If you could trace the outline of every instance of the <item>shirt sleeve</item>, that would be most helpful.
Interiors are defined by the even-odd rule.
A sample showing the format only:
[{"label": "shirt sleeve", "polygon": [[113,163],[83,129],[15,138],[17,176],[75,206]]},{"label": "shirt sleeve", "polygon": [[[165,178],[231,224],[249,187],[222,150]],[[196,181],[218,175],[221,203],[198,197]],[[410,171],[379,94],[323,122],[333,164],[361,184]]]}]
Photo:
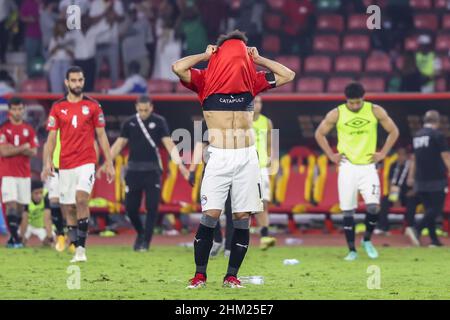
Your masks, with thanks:
[{"label": "shirt sleeve", "polygon": [[36,135],[35,131],[30,125],[29,130],[29,139],[30,147],[33,148],[37,148],[39,145],[38,139]]},{"label": "shirt sleeve", "polygon": [[204,80],[205,70],[202,70],[194,68],[190,68],[191,77],[191,81],[189,83],[184,81],[180,80],[181,84],[187,88],[197,93],[201,92],[203,90],[204,84]]},{"label": "shirt sleeve", "polygon": [[54,105],[51,109],[48,119],[47,128],[48,131],[53,130],[58,130],[59,128],[59,122],[56,110],[56,106]]},{"label": "shirt sleeve", "polygon": [[105,119],[103,111],[100,105],[101,104],[95,103],[94,106],[94,124],[95,128],[101,128],[105,127]]},{"label": "shirt sleeve", "polygon": [[254,86],[254,94],[256,95],[268,89],[273,88],[276,86],[275,75],[271,72],[260,71],[256,73],[256,78]]},{"label": "shirt sleeve", "polygon": [[440,152],[446,152],[450,151],[448,147],[447,141],[444,135],[442,134],[438,134],[436,137],[437,145]]},{"label": "shirt sleeve", "polygon": [[44,208],[46,209],[50,209],[50,204],[48,195],[49,194],[45,195],[44,202]]},{"label": "shirt sleeve", "polygon": [[127,121],[123,123],[120,134],[120,137],[127,139],[131,138],[130,137],[130,130],[129,121]]},{"label": "shirt sleeve", "polygon": [[0,127],[0,145],[3,145],[8,144],[6,137],[6,134],[4,132],[3,127],[4,126]]},{"label": "shirt sleeve", "polygon": [[169,127],[166,120],[164,118],[160,120],[162,121],[161,122],[160,135],[161,139],[165,137],[170,137],[170,132]]}]

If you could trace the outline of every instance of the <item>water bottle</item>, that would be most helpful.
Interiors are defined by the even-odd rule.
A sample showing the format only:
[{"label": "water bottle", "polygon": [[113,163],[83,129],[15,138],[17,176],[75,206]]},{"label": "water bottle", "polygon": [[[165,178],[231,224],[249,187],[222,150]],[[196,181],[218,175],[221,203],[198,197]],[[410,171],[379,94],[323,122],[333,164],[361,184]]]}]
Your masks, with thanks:
[{"label": "water bottle", "polygon": [[299,245],[303,243],[303,240],[302,239],[294,238],[286,238],[285,240],[285,244],[288,245]]},{"label": "water bottle", "polygon": [[294,265],[299,264],[299,261],[296,259],[286,259],[283,261],[284,265]]},{"label": "water bottle", "polygon": [[242,276],[244,277],[239,277],[239,280],[244,284],[251,284],[260,285],[264,284],[264,277],[262,276]]}]

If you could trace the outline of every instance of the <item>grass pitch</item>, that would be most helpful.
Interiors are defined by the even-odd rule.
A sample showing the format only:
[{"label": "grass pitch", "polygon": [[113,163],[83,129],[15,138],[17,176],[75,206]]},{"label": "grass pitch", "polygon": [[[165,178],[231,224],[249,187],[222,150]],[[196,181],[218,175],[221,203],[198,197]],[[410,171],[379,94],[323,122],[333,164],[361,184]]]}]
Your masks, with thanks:
[{"label": "grass pitch", "polygon": [[[284,299],[450,299],[450,248],[379,248],[380,258],[372,261],[359,249],[359,261],[347,262],[342,260],[346,252],[346,248],[326,247],[276,247],[264,252],[255,247],[250,249],[240,271],[240,276],[261,275],[266,282],[262,285],[248,284],[243,290],[222,288],[222,279],[227,267],[227,260],[221,255],[209,262],[207,287],[199,290],[186,290],[187,280],[192,277],[194,269],[193,249],[178,247],[154,247],[147,253],[135,253],[127,246],[90,246],[87,251],[88,262],[80,265],[80,289],[69,289],[67,285],[76,286],[76,275],[73,269],[69,269],[71,255],[44,248],[28,248],[16,250],[0,248],[0,299],[222,299],[226,300],[239,299],[261,300]],[[373,284],[373,270],[367,268],[374,265],[380,268],[380,289],[368,289],[368,281]],[[301,262],[297,265],[283,265],[283,259],[294,258]]]}]

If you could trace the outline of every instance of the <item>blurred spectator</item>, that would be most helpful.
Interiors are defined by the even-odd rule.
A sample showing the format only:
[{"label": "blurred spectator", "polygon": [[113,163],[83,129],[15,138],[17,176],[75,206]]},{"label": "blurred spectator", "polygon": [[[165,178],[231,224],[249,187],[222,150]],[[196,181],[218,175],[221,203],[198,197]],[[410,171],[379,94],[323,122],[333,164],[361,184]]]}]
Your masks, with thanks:
[{"label": "blurred spectator", "polygon": [[104,29],[106,26],[107,28],[106,32],[101,33],[97,39],[96,68],[97,77],[100,72],[102,64],[103,58],[107,58],[108,62],[110,75],[112,81],[112,85],[116,87],[119,76],[119,65],[120,61],[119,56],[119,23],[124,22],[124,10],[122,2],[119,0],[93,0],[90,7],[89,16],[94,19],[103,15],[103,18],[92,27]]},{"label": "blurred spectator", "polygon": [[418,39],[418,43],[419,45],[418,50],[415,55],[417,67],[419,71],[424,77],[428,77],[429,81],[422,85],[421,92],[434,92],[434,88],[435,84],[434,79],[440,72],[441,68],[441,64],[440,60],[432,49],[432,43],[430,35],[421,35]]},{"label": "blurred spectator", "polygon": [[199,15],[199,12],[193,0],[188,0],[182,12],[181,17],[181,22],[179,26],[179,32],[182,36],[184,40],[183,49],[183,56],[197,54],[203,52],[208,44],[207,33],[202,21]]},{"label": "blurred spectator", "polygon": [[209,43],[215,43],[218,35],[225,32],[224,28],[227,18],[229,14],[229,8],[227,0],[218,0],[214,1],[208,0],[197,0],[196,2],[202,17],[207,34]]},{"label": "blurred spectator", "polygon": [[15,92],[15,84],[13,79],[6,70],[0,70],[0,97],[6,94]]},{"label": "blurred spectator", "polygon": [[398,91],[405,92],[420,92],[423,85],[430,81],[430,77],[423,75],[419,70],[416,63],[416,58],[414,54],[409,52],[404,55],[403,66],[401,72],[400,90]]},{"label": "blurred spectator", "polygon": [[317,7],[318,11],[330,11],[335,12],[339,10],[341,6],[341,0],[316,0],[315,3]]},{"label": "blurred spectator", "polygon": [[249,46],[260,47],[262,41],[263,25],[264,2],[256,0],[242,0],[240,5],[239,12],[239,16],[236,22],[236,28],[245,32],[249,40],[248,41]]},{"label": "blurred spectator", "polygon": [[136,61],[132,61],[128,68],[130,74],[125,81],[122,86],[115,89],[111,89],[106,92],[112,94],[143,94],[147,92],[147,82],[145,78],[140,74],[140,64]]},{"label": "blurred spectator", "polygon": [[122,54],[125,76],[127,77],[132,74],[128,67],[132,61],[137,61],[140,66],[140,74],[146,78],[149,74],[149,58],[146,44],[148,33],[150,28],[148,19],[143,12],[138,11],[135,5],[131,3],[126,20],[126,25],[124,38],[121,44],[122,46]]},{"label": "blurred spectator", "polygon": [[53,0],[42,0],[42,3],[40,11],[40,27],[42,35],[42,44],[44,51],[45,56],[48,60],[48,47],[53,34],[57,18],[58,18],[57,7],[57,3]]},{"label": "blurred spectator", "polygon": [[308,47],[310,44],[310,37],[314,23],[315,8],[313,4],[310,0],[285,0],[282,10],[284,17],[282,27],[283,32],[284,30],[284,38],[282,42],[283,52],[287,54],[296,54],[301,52],[305,55],[308,51]]},{"label": "blurred spectator", "polygon": [[66,17],[66,15],[67,7],[71,5],[76,5],[80,7],[81,13],[82,16],[89,12],[90,4],[90,0],[60,0],[58,8],[62,17]]},{"label": "blurred spectator", "polygon": [[52,93],[60,93],[64,92],[64,82],[65,74],[72,62],[73,56],[73,50],[70,41],[70,37],[66,35],[66,27],[65,20],[59,20],[55,25],[52,38],[51,38],[48,50],[49,56],[46,69],[49,71],[50,88]]},{"label": "blurred spectator", "polygon": [[13,0],[0,0],[0,64],[5,63],[6,61],[6,53],[8,45],[9,40],[9,36],[11,25],[11,23],[8,23],[10,18],[9,18],[12,13],[17,10],[17,6]]},{"label": "blurred spectator", "polygon": [[407,180],[410,167],[410,163],[409,156],[405,148],[398,148],[397,153],[398,157],[396,162],[390,167],[389,174],[389,179],[388,194],[382,197],[381,202],[379,216],[378,225],[374,232],[377,234],[386,234],[389,230],[389,222],[388,217],[389,209],[396,204],[401,204],[402,206],[406,206],[407,212],[405,216],[405,220],[408,226],[414,226],[414,219],[416,208],[420,201],[412,189],[413,188],[407,186]]},{"label": "blurred spectator", "polygon": [[106,12],[95,19],[91,19],[87,16],[83,16],[81,20],[81,30],[73,30],[67,33],[67,37],[73,41],[74,64],[82,68],[84,72],[85,80],[85,85],[84,90],[87,92],[93,92],[94,88],[96,73],[96,48],[97,38],[104,33],[109,32],[109,27],[107,24],[103,24],[98,27],[91,26],[97,21],[103,18],[106,14]]},{"label": "blurred spectator", "polygon": [[174,0],[165,0],[160,4],[159,16],[156,25],[156,31],[157,41],[155,55],[155,61],[154,70],[152,78],[157,79],[162,79],[166,80],[177,81],[178,77],[172,72],[171,66],[173,62],[181,58],[182,43],[175,33],[175,26],[179,18],[180,12],[179,8]]},{"label": "blurred spectator", "polygon": [[40,27],[39,8],[39,0],[23,0],[20,9],[20,16],[21,20],[25,23],[25,39],[24,41],[27,58],[27,73],[30,74],[32,73],[32,66],[36,57],[42,56],[42,40],[41,42],[42,35]]}]

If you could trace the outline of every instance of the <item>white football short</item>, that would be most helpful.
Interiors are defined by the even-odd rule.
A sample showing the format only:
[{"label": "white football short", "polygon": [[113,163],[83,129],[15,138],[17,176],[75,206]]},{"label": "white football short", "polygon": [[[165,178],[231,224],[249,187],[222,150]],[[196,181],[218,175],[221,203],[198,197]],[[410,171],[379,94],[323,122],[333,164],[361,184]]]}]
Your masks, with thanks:
[{"label": "white football short", "polygon": [[261,168],[261,185],[262,197],[263,201],[265,201],[270,202],[271,200],[270,178],[269,173],[269,169],[267,168]]},{"label": "white football short", "polygon": [[27,177],[28,178],[18,177],[12,177],[4,176],[2,179],[2,184],[1,188],[2,196],[2,202],[5,203],[12,202],[16,202],[20,204],[25,205],[29,204],[31,200],[31,178]]},{"label": "white football short", "polygon": [[246,212],[255,213],[263,211],[261,183],[261,173],[255,146],[251,146],[246,148],[232,149],[224,149],[208,146],[209,159],[206,166],[202,183],[200,196],[202,211],[214,209],[223,210],[231,187],[231,201],[233,213],[241,213]]},{"label": "white football short", "polygon": [[95,180],[95,164],[91,163],[74,168],[70,169],[59,169],[59,178],[60,204],[76,204],[76,191],[82,191],[86,192],[90,194],[93,188]]},{"label": "white football short", "polygon": [[358,192],[360,192],[364,200],[365,204],[380,204],[380,183],[375,164],[361,165],[356,165],[345,159],[341,161],[339,166],[338,181],[338,188],[340,208],[344,211],[353,210],[357,208],[357,202]]},{"label": "white football short", "polygon": [[59,172],[53,172],[54,175],[49,177],[46,184],[46,187],[48,191],[48,195],[49,199],[59,199],[60,195],[59,188]]}]

